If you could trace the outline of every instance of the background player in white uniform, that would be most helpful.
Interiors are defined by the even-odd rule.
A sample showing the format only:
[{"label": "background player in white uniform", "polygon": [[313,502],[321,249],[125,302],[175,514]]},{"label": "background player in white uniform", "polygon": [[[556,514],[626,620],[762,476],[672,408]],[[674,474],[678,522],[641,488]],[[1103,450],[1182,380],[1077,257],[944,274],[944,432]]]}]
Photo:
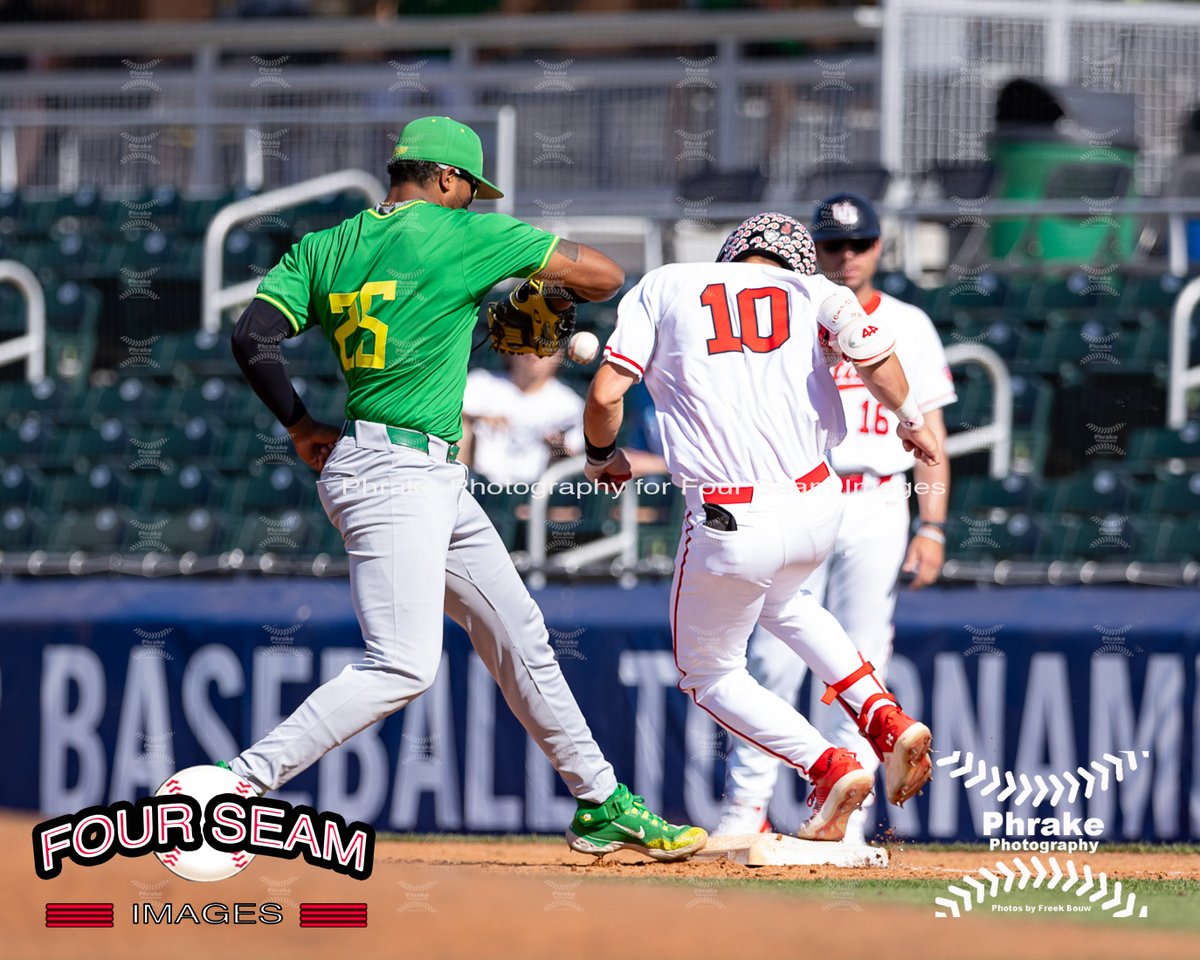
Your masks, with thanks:
[{"label": "background player in white uniform", "polygon": [[589,477],[603,481],[627,479],[629,464],[615,444],[626,391],[643,375],[661,424],[665,457],[675,483],[684,489],[689,508],[678,553],[670,614],[679,687],[727,729],[798,769],[813,782],[814,815],[797,833],[807,839],[840,840],[849,814],[869,795],[873,779],[851,753],[830,743],[789,704],[762,688],[746,670],[746,641],[756,621],[764,623],[802,657],[854,717],[884,759],[889,799],[902,803],[930,778],[930,730],[905,715],[857,652],[842,627],[802,585],[832,547],[841,518],[843,496],[823,454],[846,430],[836,388],[825,362],[818,324],[854,359],[871,395],[901,414],[903,443],[933,463],[941,456],[937,438],[923,423],[885,326],[865,316],[851,291],[817,275],[812,241],[800,223],[782,214],[761,214],[744,222],[726,241],[717,264],[672,264],[650,272],[620,303],[616,328],[590,390],[584,415]]},{"label": "background player in white uniform", "polygon": [[[897,583],[901,568],[913,573],[912,588],[922,588],[938,579],[944,557],[944,525],[951,473],[946,459],[933,466],[916,460],[913,479],[920,519],[916,535],[909,544],[909,512],[905,474],[915,461],[895,434],[897,418],[871,396],[852,363],[839,359],[833,370],[847,426],[846,438],[830,451],[830,461],[841,478],[846,495],[844,517],[833,550],[805,585],[842,624],[860,652],[884,678],[891,654]],[[944,445],[946,434],[941,408],[957,400],[943,347],[927,314],[876,290],[872,282],[881,250],[879,221],[868,200],[843,192],[819,202],[814,213],[812,233],[822,273],[853,290],[867,315],[884,320],[896,338],[897,350],[927,424]],[[736,741],[729,763],[726,806],[717,833],[741,834],[770,829],[767,811],[780,769],[778,760]],[[760,626],[749,644],[749,671],[765,687],[788,702],[795,702],[806,668],[785,644]],[[840,717],[833,739],[852,745],[865,769],[873,773],[878,763],[846,717]],[[873,820],[870,801],[849,819],[845,841],[860,844]]]}]

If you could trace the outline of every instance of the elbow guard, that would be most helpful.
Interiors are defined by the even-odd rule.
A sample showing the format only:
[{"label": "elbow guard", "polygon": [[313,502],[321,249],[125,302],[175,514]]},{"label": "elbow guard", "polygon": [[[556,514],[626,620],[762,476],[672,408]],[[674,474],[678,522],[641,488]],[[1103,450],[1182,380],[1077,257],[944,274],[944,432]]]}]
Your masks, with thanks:
[{"label": "elbow guard", "polygon": [[861,322],[854,323],[842,330],[838,335],[838,344],[844,356],[858,365],[872,365],[885,359],[895,351],[895,340],[889,329],[878,321],[865,317]]},{"label": "elbow guard", "polygon": [[818,322],[836,337],[838,346],[845,358],[859,364],[873,364],[883,360],[895,351],[895,339],[888,326],[878,318],[868,317],[852,292],[846,288],[839,288],[837,292],[824,299],[818,308]]}]

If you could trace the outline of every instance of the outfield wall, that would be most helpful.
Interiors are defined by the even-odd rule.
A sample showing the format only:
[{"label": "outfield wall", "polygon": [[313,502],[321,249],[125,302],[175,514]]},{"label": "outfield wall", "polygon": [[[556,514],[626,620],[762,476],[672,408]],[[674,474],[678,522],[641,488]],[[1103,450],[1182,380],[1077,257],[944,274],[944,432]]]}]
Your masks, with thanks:
[{"label": "outfield wall", "polygon": [[[969,791],[941,765],[924,797],[906,810],[891,809],[897,832],[927,840],[974,840],[988,810],[1047,815],[1053,793],[1036,813],[1037,780],[1071,771],[1080,783],[1073,804],[1064,788],[1054,812],[1102,818],[1105,839],[1200,840],[1200,713],[1195,702],[1200,663],[1200,601],[1195,592],[1124,587],[934,589],[900,598],[892,686],[909,710],[931,723],[937,756],[970,751],[986,775]],[[177,768],[233,755],[295,706],[315,684],[357,658],[361,647],[345,580],[297,579],[148,581],[128,579],[43,580],[0,582],[0,805],[58,813],[147,793]],[[363,732],[278,794],[396,831],[558,832],[574,811],[550,767],[511,716],[460,628],[447,621],[443,665],[434,688],[405,711]],[[677,688],[667,618],[669,585],[655,582],[628,590],[607,586],[550,587],[537,594],[565,673],[600,743],[622,778],[671,819],[711,825],[717,816],[727,739]],[[795,825],[807,816],[799,777],[785,777],[773,813],[778,825]],[[991,766],[1029,776],[1033,791],[990,788]],[[823,726],[837,718],[805,684],[800,701]],[[1081,764],[1096,779],[1086,800]]]}]

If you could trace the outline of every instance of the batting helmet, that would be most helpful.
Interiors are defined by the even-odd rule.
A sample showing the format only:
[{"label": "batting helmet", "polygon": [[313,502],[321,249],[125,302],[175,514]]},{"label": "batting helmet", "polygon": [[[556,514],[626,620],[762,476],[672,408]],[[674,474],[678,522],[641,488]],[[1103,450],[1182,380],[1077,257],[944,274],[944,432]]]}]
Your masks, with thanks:
[{"label": "batting helmet", "polygon": [[862,196],[848,192],[841,192],[826,198],[817,204],[813,214],[812,239],[817,242],[836,240],[878,238],[881,234],[879,219],[870,202]]},{"label": "batting helmet", "polygon": [[753,216],[740,223],[727,238],[717,258],[718,262],[734,262],[754,253],[777,260],[783,266],[804,275],[814,275],[817,269],[815,247],[807,229],[796,219],[785,214],[767,211]]}]

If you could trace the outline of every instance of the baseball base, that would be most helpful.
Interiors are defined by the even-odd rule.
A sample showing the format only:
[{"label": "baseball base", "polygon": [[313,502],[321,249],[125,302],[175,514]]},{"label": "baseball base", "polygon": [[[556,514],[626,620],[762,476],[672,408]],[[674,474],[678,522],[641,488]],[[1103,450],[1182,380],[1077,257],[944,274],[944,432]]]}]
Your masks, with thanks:
[{"label": "baseball base", "polygon": [[877,847],[805,840],[776,833],[710,837],[706,848],[694,856],[696,860],[727,860],[749,866],[804,865],[824,865],[844,867],[888,867],[888,851]]}]

